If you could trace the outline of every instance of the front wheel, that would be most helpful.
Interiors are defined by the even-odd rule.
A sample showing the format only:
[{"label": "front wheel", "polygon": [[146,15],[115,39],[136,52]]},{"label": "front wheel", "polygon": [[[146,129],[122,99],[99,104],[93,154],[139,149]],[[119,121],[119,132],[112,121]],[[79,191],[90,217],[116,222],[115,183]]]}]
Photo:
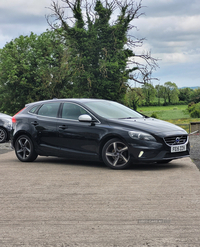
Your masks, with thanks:
[{"label": "front wheel", "polygon": [[29,137],[25,135],[22,135],[18,137],[15,143],[15,152],[18,159],[23,162],[29,162],[34,161],[37,157],[38,156],[34,149],[34,147],[32,141]]},{"label": "front wheel", "polygon": [[122,141],[120,139],[116,138],[109,140],[104,146],[102,152],[102,158],[105,164],[109,167],[113,169],[124,169],[130,166],[131,162],[129,150],[128,146]]}]

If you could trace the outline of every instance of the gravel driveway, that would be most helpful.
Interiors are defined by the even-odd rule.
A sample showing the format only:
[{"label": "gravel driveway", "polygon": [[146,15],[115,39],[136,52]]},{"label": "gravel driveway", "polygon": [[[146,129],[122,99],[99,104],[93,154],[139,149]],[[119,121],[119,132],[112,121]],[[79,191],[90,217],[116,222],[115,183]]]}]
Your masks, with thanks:
[{"label": "gravel driveway", "polygon": [[1,143],[0,146],[0,154],[6,153],[13,150],[11,149],[10,145],[10,142],[6,142],[8,143]]},{"label": "gravel driveway", "polygon": [[[200,147],[199,149],[200,145],[200,134],[198,133],[196,134],[190,135],[190,140],[191,148],[190,157],[194,163],[195,163],[199,170],[200,170]],[[7,152],[12,151],[11,147],[10,146],[10,142],[6,143],[0,144],[0,154],[6,153]]]}]

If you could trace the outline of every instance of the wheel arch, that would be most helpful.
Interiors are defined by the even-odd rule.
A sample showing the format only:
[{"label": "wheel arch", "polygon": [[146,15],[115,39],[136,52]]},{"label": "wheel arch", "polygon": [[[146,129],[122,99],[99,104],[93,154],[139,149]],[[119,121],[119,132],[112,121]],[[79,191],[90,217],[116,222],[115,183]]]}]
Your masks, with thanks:
[{"label": "wheel arch", "polygon": [[33,143],[34,146],[34,142],[32,137],[29,132],[22,130],[20,131],[19,131],[14,135],[13,140],[13,145],[15,148],[15,143],[18,137],[22,135],[26,135],[30,138]]}]

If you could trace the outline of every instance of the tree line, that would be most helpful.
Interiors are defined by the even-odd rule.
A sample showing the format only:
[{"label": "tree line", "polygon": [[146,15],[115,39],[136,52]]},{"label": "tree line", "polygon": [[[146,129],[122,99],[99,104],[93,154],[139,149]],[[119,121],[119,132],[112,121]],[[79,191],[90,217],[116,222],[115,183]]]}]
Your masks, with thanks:
[{"label": "tree line", "polygon": [[188,87],[182,88],[178,88],[176,84],[169,81],[164,83],[164,85],[159,85],[154,86],[150,83],[146,83],[140,87],[128,88],[126,93],[125,100],[125,104],[130,107],[136,110],[138,106],[159,106],[163,105],[164,106],[168,105],[185,104],[193,105],[199,102],[200,102],[200,87],[195,89],[190,88]]}]

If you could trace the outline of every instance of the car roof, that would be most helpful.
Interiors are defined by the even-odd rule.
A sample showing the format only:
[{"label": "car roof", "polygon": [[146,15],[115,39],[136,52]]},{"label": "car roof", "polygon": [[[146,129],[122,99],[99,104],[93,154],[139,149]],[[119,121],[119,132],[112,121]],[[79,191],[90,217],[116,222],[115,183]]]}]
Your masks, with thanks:
[{"label": "car roof", "polygon": [[69,102],[84,103],[90,101],[107,101],[109,100],[99,99],[83,98],[69,98],[59,99],[55,98],[53,99],[40,101],[29,103],[25,105],[26,107],[36,104],[38,104],[50,102],[57,102],[55,101],[62,102]]}]

